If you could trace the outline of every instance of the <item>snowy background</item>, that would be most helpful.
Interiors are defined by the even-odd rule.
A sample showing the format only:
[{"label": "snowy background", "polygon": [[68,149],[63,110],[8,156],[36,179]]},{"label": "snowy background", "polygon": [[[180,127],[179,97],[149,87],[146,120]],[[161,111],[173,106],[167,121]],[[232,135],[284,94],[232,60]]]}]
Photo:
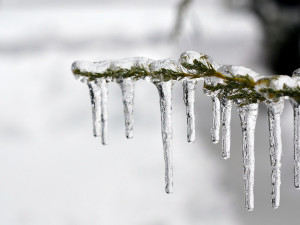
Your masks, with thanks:
[{"label": "snowy background", "polygon": [[164,173],[163,154],[160,129],[160,116],[157,90],[154,86],[141,80],[136,86],[134,140],[125,140],[123,114],[120,88],[115,84],[109,84],[109,127],[110,145],[105,147],[92,135],[91,106],[87,87],[73,78],[70,68],[73,60],[85,60],[98,61],[103,59],[142,56],[157,59],[172,57],[178,58],[181,52],[188,50],[203,51],[221,63],[247,66],[260,73],[269,73],[263,61],[262,34],[260,23],[253,14],[230,9],[222,0],[195,1],[184,20],[183,33],[173,42],[169,38],[175,23],[177,1],[107,1],[75,1],[1,0],[0,6],[0,224],[8,225],[135,225],[264,224],[299,224],[300,192],[293,187],[292,136],[292,111],[288,101],[282,116],[283,148],[284,155],[282,173],[281,206],[275,211],[271,206],[271,193],[267,119],[265,106],[261,104],[257,124],[256,143],[255,204],[254,212],[247,212],[244,208],[244,197],[242,171],[241,130],[238,115],[234,106],[232,117],[232,158],[226,161],[221,158],[221,144],[213,145],[210,140],[211,112],[211,100],[203,94],[201,83],[196,86],[196,141],[193,145],[186,142],[186,120],[181,83],[175,83],[173,95],[174,164],[174,195],[164,194]]}]

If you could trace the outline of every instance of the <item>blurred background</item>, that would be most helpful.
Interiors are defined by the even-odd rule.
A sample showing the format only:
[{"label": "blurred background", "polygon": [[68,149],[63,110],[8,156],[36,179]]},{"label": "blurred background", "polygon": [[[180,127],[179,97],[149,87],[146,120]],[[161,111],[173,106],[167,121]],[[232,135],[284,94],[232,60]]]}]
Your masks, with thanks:
[{"label": "blurred background", "polygon": [[160,116],[157,89],[149,83],[138,81],[136,87],[134,140],[126,140],[124,133],[124,123],[120,89],[115,83],[109,84],[109,125],[110,145],[102,146],[99,139],[93,137],[90,99],[87,86],[74,79],[70,70],[71,63],[76,60],[96,61],[126,57],[141,56],[157,59],[172,57],[177,59],[183,51],[192,50],[206,53],[222,64],[244,65],[262,74],[291,74],[294,69],[299,68],[300,36],[299,27],[300,3],[296,0],[192,0],[126,0],[75,0],[0,0],[0,191],[0,224],[11,225],[121,225],[246,224],[299,224],[300,192],[293,187],[293,118],[291,105],[287,102],[282,118],[283,154],[282,171],[281,206],[275,211],[271,206],[271,170],[269,156],[268,129],[266,107],[261,103],[257,124],[256,138],[255,207],[253,212],[247,212],[244,207],[244,200],[240,121],[235,106],[232,112],[232,138],[231,159],[224,161],[221,156],[221,144],[213,145],[210,140],[211,114],[211,100],[203,94],[202,83],[197,84],[196,97],[196,141],[192,144],[186,143],[186,119],[181,85],[178,81],[174,86],[173,99],[174,161],[174,195],[164,194],[164,168],[160,126]]}]

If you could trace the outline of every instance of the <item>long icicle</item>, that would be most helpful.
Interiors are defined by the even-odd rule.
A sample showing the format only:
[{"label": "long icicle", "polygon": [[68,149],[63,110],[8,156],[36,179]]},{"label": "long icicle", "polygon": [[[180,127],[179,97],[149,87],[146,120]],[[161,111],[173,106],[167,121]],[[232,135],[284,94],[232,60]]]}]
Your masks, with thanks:
[{"label": "long icicle", "polygon": [[272,170],[271,178],[272,184],[272,190],[271,194],[272,206],[274,208],[278,208],[280,203],[280,196],[281,174],[281,170],[282,148],[281,131],[280,122],[280,117],[283,111],[284,105],[284,99],[281,99],[277,102],[271,102],[269,101],[265,102],[267,107],[268,113],[269,132],[270,152],[270,158]]},{"label": "long icicle", "polygon": [[191,143],[194,142],[195,138],[195,115],[194,111],[195,93],[195,88],[197,81],[195,80],[184,80],[182,81],[183,89],[183,99],[186,106],[187,124],[187,141]]},{"label": "long icicle", "polygon": [[163,145],[164,152],[165,168],[165,181],[166,185],[165,189],[166,193],[172,193],[173,191],[173,171],[172,148],[172,141],[173,137],[172,124],[172,90],[174,81],[169,81],[165,82],[155,83],[158,90],[160,99],[161,122],[161,126]]},{"label": "long icicle", "polygon": [[133,115],[134,97],[134,93],[135,81],[131,78],[122,78],[117,81],[120,86],[122,93],[122,98],[124,110],[125,128],[125,134],[126,138],[130,139],[133,138],[133,127],[134,119]]},{"label": "long icicle", "polygon": [[102,134],[102,144],[104,145],[108,145],[108,130],[107,111],[108,93],[107,83],[105,79],[101,78],[97,80],[101,91],[101,116]]},{"label": "long icicle", "polygon": [[210,98],[212,98],[213,114],[212,122],[211,135],[211,139],[214,144],[218,143],[219,142],[220,124],[220,100],[214,95]]},{"label": "long icicle", "polygon": [[294,184],[295,188],[299,189],[300,187],[300,139],[299,141],[300,133],[300,110],[299,103],[293,99],[290,99],[291,105],[292,103],[294,118]]},{"label": "long icicle", "polygon": [[256,104],[251,104],[243,106],[238,107],[242,130],[243,142],[242,146],[243,158],[243,164],[244,172],[243,176],[245,184],[244,183],[245,191],[245,206],[247,210],[252,211],[254,207],[254,195],[253,191],[254,185],[254,173],[255,167],[254,148],[254,144],[255,128],[258,111],[258,103],[254,103]]},{"label": "long icicle", "polygon": [[231,132],[230,127],[231,115],[232,101],[225,98],[221,98],[220,100],[221,108],[221,114],[222,132],[222,157],[225,159],[229,159],[230,157],[230,134]]},{"label": "long icicle", "polygon": [[96,81],[91,81],[87,83],[89,84],[88,85],[90,96],[92,108],[93,127],[93,134],[96,138],[97,137],[101,136],[101,92],[100,88],[97,83],[94,82]]}]

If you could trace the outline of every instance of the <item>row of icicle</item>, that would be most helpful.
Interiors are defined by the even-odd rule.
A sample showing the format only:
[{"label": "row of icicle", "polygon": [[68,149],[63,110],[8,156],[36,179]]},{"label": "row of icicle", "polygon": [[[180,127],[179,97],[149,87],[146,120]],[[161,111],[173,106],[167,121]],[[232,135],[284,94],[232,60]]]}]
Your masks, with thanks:
[{"label": "row of icicle", "polygon": [[[76,78],[88,84],[92,104],[93,130],[94,136],[101,137],[103,146],[108,144],[107,126],[107,110],[108,92],[107,83],[113,81],[117,82],[121,88],[125,119],[125,134],[127,138],[133,138],[133,115],[134,93],[135,82],[137,78],[132,76],[120,77],[116,78],[106,75],[106,71],[116,71],[121,68],[129,70],[135,66],[140,66],[148,70],[152,73],[165,69],[176,72],[183,58],[187,61],[192,62],[195,57],[204,56],[194,52],[186,52],[181,55],[181,60],[151,60],[144,58],[137,58],[125,59],[114,61],[108,60],[97,63],[79,61],[72,63],[72,70]],[[256,120],[258,112],[258,102],[249,104],[237,104],[241,122],[242,130],[243,175],[245,184],[245,206],[250,212],[254,207],[254,196],[253,192],[254,182],[254,140]],[[154,83],[158,90],[160,99],[161,119],[161,125],[165,164],[165,171],[166,193],[172,193],[173,189],[172,139],[173,138],[172,123],[172,89],[175,79],[169,80],[147,77],[142,78]],[[271,179],[272,185],[271,199],[273,208],[278,208],[280,201],[281,167],[282,149],[280,119],[284,106],[284,96],[275,101],[269,100],[264,101],[267,107],[268,113],[270,149],[270,155],[272,171]],[[213,112],[211,138],[213,143],[218,143],[220,130],[222,135],[222,155],[224,159],[230,158],[230,130],[231,110],[232,104],[237,102],[225,97],[220,96],[217,91],[204,90],[212,98]],[[199,78],[181,78],[183,89],[183,99],[186,106],[187,124],[187,141],[192,143],[195,139],[195,117],[194,113],[195,87]],[[296,188],[300,188],[300,124],[299,122],[300,110],[298,101],[290,98],[294,112],[294,183]],[[254,78],[257,74],[245,67],[221,66],[206,56],[206,58],[214,68],[225,73],[230,69],[230,74],[235,73],[243,75],[249,75]],[[204,77],[204,84],[214,84],[223,83],[220,78],[210,77]],[[193,72],[181,67],[179,71]],[[299,70],[294,72],[294,76],[299,76]],[[96,75],[94,78],[85,74]]]}]

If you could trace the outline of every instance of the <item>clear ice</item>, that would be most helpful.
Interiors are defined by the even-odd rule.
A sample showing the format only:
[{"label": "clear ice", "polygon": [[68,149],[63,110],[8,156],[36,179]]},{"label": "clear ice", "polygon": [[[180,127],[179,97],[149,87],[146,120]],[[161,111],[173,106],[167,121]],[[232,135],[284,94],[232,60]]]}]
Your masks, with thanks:
[{"label": "clear ice", "polygon": [[211,135],[211,139],[214,144],[218,143],[219,142],[220,124],[220,101],[217,96],[212,96],[212,106],[213,113],[212,122]]},{"label": "clear ice", "polygon": [[101,136],[103,145],[107,145],[108,144],[107,123],[107,109],[108,93],[107,84],[105,79],[99,78],[89,82],[88,83],[92,107],[93,127],[93,133],[95,137]]},{"label": "clear ice", "polygon": [[254,194],[253,190],[254,186],[254,173],[255,167],[254,148],[254,144],[255,128],[258,111],[258,103],[250,104],[249,105],[239,106],[238,109],[241,122],[243,140],[242,141],[243,166],[244,169],[243,176],[245,184],[244,183],[245,193],[245,206],[247,210],[252,211],[254,207]]},{"label": "clear ice", "polygon": [[97,137],[101,136],[101,92],[100,88],[96,82],[94,81],[89,81],[88,84],[91,101],[92,109],[93,127],[93,134],[96,138]]},{"label": "clear ice", "polygon": [[230,126],[231,116],[232,100],[229,100],[225,98],[221,98],[220,100],[221,110],[221,115],[222,133],[222,157],[225,159],[229,159],[230,157],[230,131],[231,133]]},{"label": "clear ice", "polygon": [[166,193],[172,193],[173,191],[173,171],[172,148],[173,137],[172,122],[172,90],[174,81],[169,81],[165,82],[155,83],[159,93],[160,100],[161,122],[161,128],[163,144],[164,153],[165,167],[165,181],[166,185],[165,189]]},{"label": "clear ice", "polygon": [[186,106],[187,124],[187,141],[191,143],[194,142],[195,138],[195,115],[194,111],[195,93],[195,88],[197,81],[194,79],[191,80],[185,79],[182,81],[183,89],[183,99]]},{"label": "clear ice", "polygon": [[[295,100],[292,98],[290,98],[290,102],[291,102],[293,108],[294,120],[294,141],[293,139],[294,145],[294,184],[295,188],[300,189],[300,139],[299,141],[300,133],[300,110],[299,103]],[[293,72],[292,77],[298,81],[297,83],[300,87],[299,77],[300,79],[300,68]]]},{"label": "clear ice", "polygon": [[132,78],[128,77],[130,78],[122,78],[117,80],[117,81],[120,86],[122,93],[122,98],[124,110],[125,128],[125,134],[126,138],[130,139],[133,138],[133,127],[134,119],[133,115],[134,99],[134,92],[135,82]]},{"label": "clear ice", "polygon": [[101,78],[97,79],[96,79],[98,84],[100,88],[101,94],[101,122],[102,134],[101,136],[103,145],[108,145],[108,130],[107,111],[108,93],[107,82],[105,79]]},{"label": "clear ice", "polygon": [[281,131],[280,122],[280,117],[283,111],[284,105],[284,99],[280,99],[278,102],[274,102],[266,101],[266,103],[268,114],[269,131],[270,153],[270,158],[272,170],[271,177],[272,186],[271,199],[273,208],[278,208],[280,203],[280,196],[281,174],[281,170],[282,148]]},{"label": "clear ice", "polygon": [[293,99],[290,99],[291,105],[292,103],[294,118],[294,184],[295,188],[300,189],[300,139],[299,141],[300,133],[300,110],[299,103]]}]

